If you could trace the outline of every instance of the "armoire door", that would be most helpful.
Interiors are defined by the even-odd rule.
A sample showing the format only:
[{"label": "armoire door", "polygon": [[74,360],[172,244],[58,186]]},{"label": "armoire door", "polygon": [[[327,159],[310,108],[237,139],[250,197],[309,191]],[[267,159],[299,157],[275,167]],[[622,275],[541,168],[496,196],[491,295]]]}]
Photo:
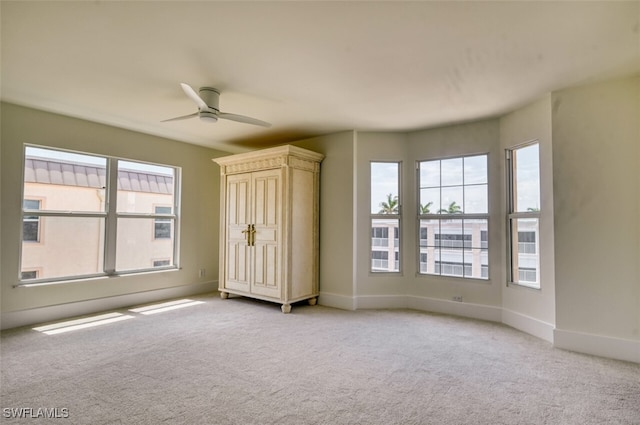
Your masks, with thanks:
[{"label": "armoire door", "polygon": [[251,174],[239,174],[227,176],[226,193],[226,229],[225,272],[224,287],[249,293],[251,276],[251,248],[249,244],[249,234],[247,230],[252,220],[251,187]]},{"label": "armoire door", "polygon": [[281,169],[275,169],[256,172],[252,173],[251,181],[252,187],[252,223],[255,231],[252,237],[252,269],[251,292],[258,295],[278,298],[282,297],[281,254],[280,238],[282,222],[282,198]]}]

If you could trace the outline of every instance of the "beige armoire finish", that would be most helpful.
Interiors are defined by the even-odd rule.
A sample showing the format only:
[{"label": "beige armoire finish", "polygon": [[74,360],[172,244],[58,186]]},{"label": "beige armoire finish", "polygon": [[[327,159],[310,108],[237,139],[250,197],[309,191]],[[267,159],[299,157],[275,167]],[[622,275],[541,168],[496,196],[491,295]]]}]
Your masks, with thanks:
[{"label": "beige armoire finish", "polygon": [[233,294],[280,303],[283,313],[289,313],[293,302],[308,300],[311,305],[316,303],[318,294],[319,198],[319,169],[324,155],[289,145],[212,159],[220,166],[221,178],[221,232],[219,290],[222,298],[228,298],[229,294]]}]

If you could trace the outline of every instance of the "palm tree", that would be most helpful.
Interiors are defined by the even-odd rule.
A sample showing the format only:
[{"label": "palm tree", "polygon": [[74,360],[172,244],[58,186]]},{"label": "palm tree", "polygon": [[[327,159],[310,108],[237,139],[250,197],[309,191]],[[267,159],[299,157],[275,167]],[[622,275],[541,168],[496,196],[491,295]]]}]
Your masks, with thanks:
[{"label": "palm tree", "polygon": [[431,202],[431,201],[424,205],[420,204],[420,214],[430,214],[430,207],[432,206],[433,202]]},{"label": "palm tree", "polygon": [[439,213],[452,214],[458,214],[462,213],[462,209],[461,208],[456,202],[457,201],[452,201],[454,202],[451,202],[448,208],[449,209],[441,209],[437,212]]},{"label": "palm tree", "polygon": [[380,204],[381,210],[380,208],[379,214],[398,214],[398,196],[393,196],[390,192],[387,196],[387,202],[381,202]]}]

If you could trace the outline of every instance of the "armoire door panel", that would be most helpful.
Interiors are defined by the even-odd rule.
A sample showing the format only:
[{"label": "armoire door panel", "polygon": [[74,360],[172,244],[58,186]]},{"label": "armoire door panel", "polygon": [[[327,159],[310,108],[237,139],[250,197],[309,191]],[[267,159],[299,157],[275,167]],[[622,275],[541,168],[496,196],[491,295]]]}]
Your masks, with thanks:
[{"label": "armoire door panel", "polygon": [[251,278],[250,273],[250,257],[251,253],[246,243],[236,241],[227,243],[227,252],[225,287],[229,289],[248,290],[249,288]]},{"label": "armoire door panel", "polygon": [[281,289],[278,262],[278,246],[270,244],[260,244],[255,246],[254,251],[254,264],[255,268],[251,285],[251,293],[273,297],[280,297]]},{"label": "armoire door panel", "polygon": [[240,175],[242,176],[230,176],[227,187],[227,221],[228,225],[243,225],[245,226],[250,223],[251,218],[250,209],[250,183],[249,176]]},{"label": "armoire door panel", "polygon": [[267,171],[253,173],[253,206],[254,214],[253,221],[256,226],[275,226],[279,225],[280,206],[280,198],[281,198],[279,181],[280,181],[280,170],[269,170]]}]

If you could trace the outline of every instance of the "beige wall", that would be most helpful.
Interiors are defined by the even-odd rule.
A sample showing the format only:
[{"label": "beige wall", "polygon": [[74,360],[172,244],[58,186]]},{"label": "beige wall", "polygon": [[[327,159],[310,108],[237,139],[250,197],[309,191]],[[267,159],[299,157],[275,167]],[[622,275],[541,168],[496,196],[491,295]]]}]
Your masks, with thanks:
[{"label": "beige wall", "polygon": [[[640,85],[640,76],[606,82],[555,92],[552,97],[554,201],[555,209],[556,327],[561,331],[607,336],[627,340],[640,341]],[[640,360],[640,344],[638,344],[638,357]]]},{"label": "beige wall", "polygon": [[356,254],[354,250],[354,223],[357,206],[355,201],[356,189],[354,182],[354,166],[355,132],[349,131],[343,133],[303,140],[292,144],[324,154],[325,157],[321,164],[320,181],[320,301],[345,309],[352,309],[355,290],[354,258]]},{"label": "beige wall", "polygon": [[[2,204],[1,227],[1,253],[0,290],[2,295],[1,308],[4,327],[28,320],[33,309],[78,303],[99,299],[104,301],[91,301],[91,309],[96,310],[109,305],[109,297],[115,297],[121,305],[127,305],[127,299],[143,299],[132,294],[152,294],[157,291],[167,294],[177,291],[215,290],[218,271],[219,171],[210,159],[227,153],[98,124],[3,103],[1,113],[2,122],[1,137],[1,200]],[[19,274],[19,255],[20,247],[23,146],[24,142],[34,144],[182,167],[182,203],[180,259],[180,269],[176,271],[131,275],[86,281],[79,281],[27,288],[15,288]],[[198,271],[206,268],[206,276],[200,279]],[[67,307],[67,311],[83,312],[82,308],[73,310]],[[15,315],[21,316],[18,322],[11,319]]]},{"label": "beige wall", "polygon": [[[504,151],[534,140],[539,142],[540,162],[540,195],[541,199],[539,244],[540,248],[540,289],[536,290],[516,285],[502,285],[503,321],[550,341],[553,339],[553,329],[555,325],[555,271],[554,266],[553,175],[551,117],[551,94],[500,118],[500,136],[501,148],[500,174],[506,178]],[[501,211],[506,214],[506,194],[500,198]],[[501,281],[507,282],[507,266],[501,269],[502,274]],[[502,253],[506,265],[506,240],[503,232],[502,239],[505,249]],[[500,180],[501,192],[505,192],[505,179]]]}]

